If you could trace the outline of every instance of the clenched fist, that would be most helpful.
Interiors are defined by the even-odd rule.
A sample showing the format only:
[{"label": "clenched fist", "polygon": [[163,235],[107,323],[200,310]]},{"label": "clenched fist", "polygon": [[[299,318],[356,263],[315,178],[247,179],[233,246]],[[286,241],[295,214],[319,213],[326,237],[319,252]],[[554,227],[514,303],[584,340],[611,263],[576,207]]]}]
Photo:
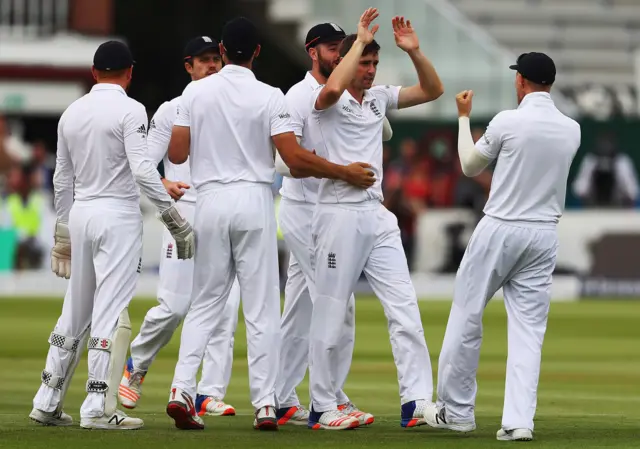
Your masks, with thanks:
[{"label": "clenched fist", "polygon": [[456,97],[456,101],[458,112],[459,117],[469,117],[472,109],[472,99],[474,94],[472,90],[466,90],[459,93]]}]

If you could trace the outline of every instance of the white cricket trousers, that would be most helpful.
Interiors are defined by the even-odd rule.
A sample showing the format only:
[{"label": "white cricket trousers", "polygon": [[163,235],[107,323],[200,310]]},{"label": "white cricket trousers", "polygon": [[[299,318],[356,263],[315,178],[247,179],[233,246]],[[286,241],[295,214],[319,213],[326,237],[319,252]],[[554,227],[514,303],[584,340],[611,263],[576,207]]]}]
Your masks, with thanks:
[{"label": "white cricket trousers", "polygon": [[507,430],[522,428],[533,430],[542,347],[550,303],[552,276],[555,266],[558,243],[555,224],[508,222],[485,216],[474,231],[456,276],[454,298],[439,360],[438,404],[445,407],[447,422],[469,423],[475,421],[474,412],[477,389],[476,375],[482,338],[482,317],[486,305],[498,290],[502,287],[508,319],[508,354],[502,427]]},{"label": "white cricket trousers", "polygon": [[340,341],[348,307],[348,300],[363,270],[376,295],[381,302],[388,321],[388,328],[392,350],[398,374],[399,390],[402,404],[416,400],[431,400],[433,393],[431,364],[423,330],[420,313],[402,245],[396,217],[377,201],[346,205],[332,204],[318,204],[314,215],[313,236],[315,243],[315,275],[317,295],[314,302],[310,335],[310,386],[313,411],[322,412],[336,409],[337,403],[335,393],[336,389],[332,382],[331,369],[336,360],[334,354]]},{"label": "white cricket trousers", "polygon": [[[176,243],[169,231],[164,228],[157,297],[159,304],[148,311],[146,315],[138,335],[131,344],[131,354],[134,368],[146,372],[161,349],[167,345],[178,327],[186,315],[191,301],[191,292],[193,281],[194,259],[181,260],[177,258]],[[201,380],[198,385],[197,393],[223,399],[232,373],[234,336],[237,323],[240,298],[240,290],[236,279],[231,290],[220,327],[214,333],[207,346]],[[194,223],[195,213],[195,203],[180,201],[175,204],[183,217],[190,223]]]},{"label": "white cricket trousers", "polygon": [[[139,273],[141,260],[143,224],[139,204],[106,199],[86,201],[76,201],[71,208],[69,222],[72,255],[71,262],[71,275],[61,313],[53,333],[73,339],[80,339],[86,329],[90,327],[90,337],[112,340],[120,314],[129,304],[134,294]],[[65,377],[74,357],[72,351],[51,345],[48,353],[45,370],[55,375]],[[107,377],[111,353],[100,350],[89,350],[88,355],[88,379],[107,382]],[[34,407],[45,412],[53,412],[62,398],[60,391],[42,384],[34,399]],[[89,393],[81,408],[81,418],[102,417],[104,412],[104,393]],[[117,386],[110,385],[107,394],[117,394]]]},{"label": "white cricket trousers", "polygon": [[179,357],[172,386],[183,389],[193,397],[195,392],[196,373],[204,355],[208,341],[220,326],[233,281],[237,274],[240,286],[243,310],[246,324],[250,389],[252,405],[257,409],[266,406],[275,406],[275,381],[278,369],[280,300],[276,226],[273,198],[270,185],[248,182],[235,182],[230,184],[210,183],[198,189],[195,223],[196,245],[194,279],[192,294],[193,300],[183,325]]},{"label": "white cricket trousers", "polygon": [[[303,380],[308,366],[309,354],[309,334],[313,306],[312,297],[314,273],[312,263],[314,249],[312,241],[312,226],[315,204],[294,201],[283,198],[280,203],[279,216],[280,225],[287,247],[290,251],[290,259],[285,294],[284,310],[281,319],[281,329],[280,368],[276,385],[276,396],[279,408],[285,408],[301,405],[295,389]],[[341,339],[336,350],[337,357],[335,379],[337,402],[342,405],[350,401],[344,392],[343,388],[350,370],[355,340],[355,300],[353,294],[349,298],[349,302]]]}]

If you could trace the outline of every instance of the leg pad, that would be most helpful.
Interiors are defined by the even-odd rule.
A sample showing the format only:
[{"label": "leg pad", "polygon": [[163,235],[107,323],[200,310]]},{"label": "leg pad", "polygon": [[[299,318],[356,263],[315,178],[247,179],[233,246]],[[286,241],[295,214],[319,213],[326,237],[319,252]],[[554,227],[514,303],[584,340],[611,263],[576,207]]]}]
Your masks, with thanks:
[{"label": "leg pad", "polygon": [[89,393],[106,393],[109,389],[107,382],[94,380],[88,380],[86,386],[86,391]]}]

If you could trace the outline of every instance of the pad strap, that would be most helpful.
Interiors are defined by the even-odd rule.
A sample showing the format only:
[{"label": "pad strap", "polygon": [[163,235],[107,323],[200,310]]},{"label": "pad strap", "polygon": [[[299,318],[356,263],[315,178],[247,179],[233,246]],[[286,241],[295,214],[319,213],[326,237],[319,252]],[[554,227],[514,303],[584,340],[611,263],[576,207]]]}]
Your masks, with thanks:
[{"label": "pad strap", "polygon": [[49,344],[66,350],[75,352],[78,348],[80,340],[52,332],[48,340]]},{"label": "pad strap", "polygon": [[86,391],[89,393],[106,393],[109,389],[108,385],[106,382],[102,381],[92,380],[88,380],[86,386]]},{"label": "pad strap", "polygon": [[98,337],[90,337],[88,344],[88,350],[101,350],[111,352],[111,345],[112,343],[110,339]]},{"label": "pad strap", "polygon": [[43,384],[50,387],[54,389],[61,390],[64,385],[65,377],[57,376],[45,370],[43,370],[41,374],[41,379]]}]

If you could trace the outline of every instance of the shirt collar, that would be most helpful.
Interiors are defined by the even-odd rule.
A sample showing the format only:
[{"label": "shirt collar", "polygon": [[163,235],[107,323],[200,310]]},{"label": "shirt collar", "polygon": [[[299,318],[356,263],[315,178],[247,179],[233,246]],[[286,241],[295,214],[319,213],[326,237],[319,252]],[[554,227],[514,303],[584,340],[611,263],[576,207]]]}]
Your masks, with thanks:
[{"label": "shirt collar", "polygon": [[518,108],[519,109],[529,104],[554,104],[553,100],[550,94],[546,92],[533,92],[526,95],[523,99]]},{"label": "shirt collar", "polygon": [[[376,99],[374,95],[370,93],[369,89],[366,89],[364,93],[362,105],[375,101]],[[351,94],[348,90],[345,90],[345,92],[349,101],[354,103],[360,105],[360,104]]]},{"label": "shirt collar", "polygon": [[117,91],[124,95],[127,95],[125,91],[120,85],[108,83],[99,83],[97,84],[96,84],[92,87],[91,92],[97,91],[101,91],[112,90]]},{"label": "shirt collar", "polygon": [[311,72],[310,71],[306,73],[305,80],[310,84],[313,89],[315,89],[320,86],[320,85],[314,76],[313,76]]},{"label": "shirt collar", "polygon": [[241,76],[250,76],[255,78],[255,75],[251,69],[234,64],[226,64],[219,73],[228,73]]}]

